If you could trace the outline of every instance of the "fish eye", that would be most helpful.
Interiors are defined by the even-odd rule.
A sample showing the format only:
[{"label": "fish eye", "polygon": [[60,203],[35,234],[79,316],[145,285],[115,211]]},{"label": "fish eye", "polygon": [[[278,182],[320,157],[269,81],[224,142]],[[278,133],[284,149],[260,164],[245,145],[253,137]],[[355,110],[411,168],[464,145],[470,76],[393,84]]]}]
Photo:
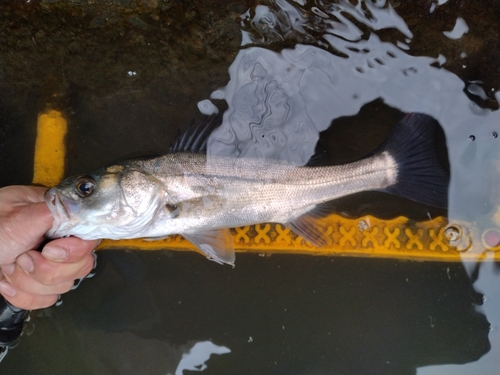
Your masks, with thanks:
[{"label": "fish eye", "polygon": [[95,186],[95,182],[91,177],[87,176],[82,176],[76,181],[75,186],[76,192],[80,197],[85,198],[89,196],[93,193]]}]

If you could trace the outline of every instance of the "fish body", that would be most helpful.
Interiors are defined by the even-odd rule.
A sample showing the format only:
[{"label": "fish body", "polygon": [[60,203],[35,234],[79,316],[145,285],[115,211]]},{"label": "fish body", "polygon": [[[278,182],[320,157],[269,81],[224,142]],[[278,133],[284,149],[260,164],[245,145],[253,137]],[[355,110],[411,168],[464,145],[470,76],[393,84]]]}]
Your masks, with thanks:
[{"label": "fish body", "polygon": [[86,239],[162,238],[172,234],[181,234],[191,241],[210,258],[223,263],[234,263],[233,245],[227,228],[270,222],[275,222],[287,225],[314,244],[320,246],[326,242],[320,225],[315,225],[314,216],[323,203],[354,193],[370,190],[387,191],[414,199],[419,197],[431,204],[442,204],[443,184],[447,184],[447,174],[436,162],[435,155],[429,159],[429,154],[433,155],[433,140],[428,139],[431,134],[428,115],[409,115],[377,150],[366,158],[345,165],[322,166],[297,166],[283,161],[242,158],[212,157],[208,160],[206,155],[201,153],[176,152],[148,160],[133,160],[101,169],[84,176],[71,177],[46,193],[46,201],[54,216],[54,224],[47,236],[54,237],[73,235]]}]

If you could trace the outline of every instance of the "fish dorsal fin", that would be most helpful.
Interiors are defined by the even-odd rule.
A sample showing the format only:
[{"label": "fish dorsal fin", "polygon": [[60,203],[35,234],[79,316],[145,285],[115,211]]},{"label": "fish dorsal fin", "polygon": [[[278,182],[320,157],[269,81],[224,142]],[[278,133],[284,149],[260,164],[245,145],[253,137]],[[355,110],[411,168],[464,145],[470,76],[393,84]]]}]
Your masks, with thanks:
[{"label": "fish dorsal fin", "polygon": [[314,154],[312,155],[306,165],[306,166],[313,167],[326,166],[330,165],[329,160],[328,153],[324,146],[322,145],[318,142],[316,145]]},{"label": "fish dorsal fin", "polygon": [[184,233],[182,234],[186,239],[192,243],[210,259],[220,264],[226,263],[234,266],[235,257],[233,239],[229,229],[214,229],[210,230],[201,230],[194,233]]},{"label": "fish dorsal fin", "polygon": [[172,153],[184,152],[188,153],[206,153],[207,147],[207,142],[208,138],[213,131],[215,129],[222,123],[222,114],[215,115],[205,116],[196,124],[193,120],[184,132],[179,134],[174,142],[170,147],[169,152]]},{"label": "fish dorsal fin", "polygon": [[318,205],[317,207],[293,220],[285,225],[291,229],[294,232],[299,235],[312,244],[317,247],[324,247],[328,242],[328,225],[323,218],[328,211],[328,205]]}]

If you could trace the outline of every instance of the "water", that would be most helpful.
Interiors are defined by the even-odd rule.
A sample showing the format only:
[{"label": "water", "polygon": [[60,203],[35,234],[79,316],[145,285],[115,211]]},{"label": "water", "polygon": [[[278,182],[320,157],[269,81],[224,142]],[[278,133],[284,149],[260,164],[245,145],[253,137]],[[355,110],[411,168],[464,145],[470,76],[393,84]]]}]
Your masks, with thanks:
[{"label": "water", "polygon": [[[66,100],[63,107],[71,114],[67,174],[81,173],[126,157],[162,153],[176,134],[199,111],[225,110],[222,125],[210,138],[209,153],[283,158],[303,165],[313,153],[317,140],[328,150],[331,161],[347,163],[375,149],[405,112],[426,112],[441,123],[446,141],[451,174],[449,220],[473,242],[465,245],[467,255],[492,258],[480,239],[486,229],[498,227],[498,137],[498,42],[497,38],[499,5],[449,1],[419,2],[339,1],[329,4],[279,1],[245,8],[242,4],[202,5],[135,2],[137,15],[123,17],[121,5],[108,6],[104,14],[96,5],[68,7],[43,2],[40,10],[54,26],[38,22],[29,3],[8,15],[18,17],[23,42],[8,45],[11,55],[3,58],[2,83],[2,123],[0,127],[2,162],[1,184],[29,183],[37,104],[58,91]],[[101,251],[97,275],[66,296],[62,306],[33,313],[22,341],[0,364],[6,373],[142,373],[177,374],[192,366],[211,374],[496,374],[499,365],[498,296],[498,268],[491,262],[424,263],[393,260],[238,254],[235,269],[214,264],[195,253]],[[348,217],[368,213],[389,218],[401,214],[419,220],[439,215],[442,211],[374,193],[345,198],[335,206]],[[50,54],[51,64],[31,66],[29,53],[35,47],[34,61]],[[15,56],[29,71],[8,64]],[[72,28],[75,21],[83,24],[77,34]]]}]

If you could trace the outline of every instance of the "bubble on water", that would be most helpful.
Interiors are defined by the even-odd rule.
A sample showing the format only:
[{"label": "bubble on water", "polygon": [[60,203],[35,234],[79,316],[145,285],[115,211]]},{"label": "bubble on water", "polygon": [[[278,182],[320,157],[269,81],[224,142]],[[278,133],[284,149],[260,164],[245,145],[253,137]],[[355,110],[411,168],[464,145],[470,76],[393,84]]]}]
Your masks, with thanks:
[{"label": "bubble on water", "polygon": [[205,115],[209,115],[218,114],[219,112],[218,108],[209,100],[207,99],[201,101],[197,103],[198,108],[201,113]]},{"label": "bubble on water", "polygon": [[134,70],[128,70],[126,74],[127,74],[127,77],[132,78],[136,77],[138,74],[138,72]]}]

